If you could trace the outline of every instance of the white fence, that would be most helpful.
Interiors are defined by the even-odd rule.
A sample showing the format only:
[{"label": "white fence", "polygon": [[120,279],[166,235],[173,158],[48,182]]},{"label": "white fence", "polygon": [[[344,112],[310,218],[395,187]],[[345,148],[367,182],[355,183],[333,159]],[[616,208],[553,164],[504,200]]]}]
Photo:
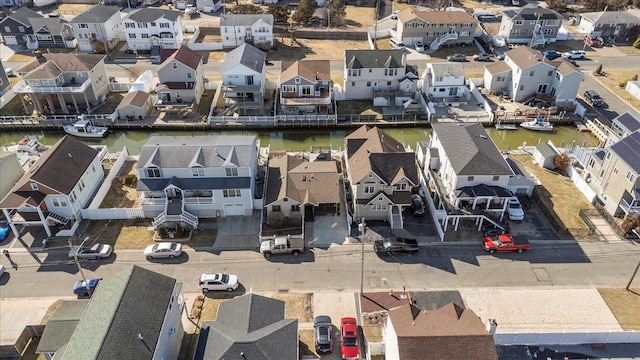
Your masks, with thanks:
[{"label": "white fence", "polygon": [[195,42],[199,38],[200,32],[200,28],[198,27],[194,31],[192,36],[187,45],[191,50],[198,51],[206,51],[219,50],[223,50],[223,46],[222,42],[218,43],[206,42]]},{"label": "white fence", "polygon": [[98,209],[100,205],[106,196],[110,189],[114,179],[118,174],[125,162],[128,157],[128,152],[125,146],[122,151],[119,153],[119,157],[113,165],[110,171],[99,190],[97,192],[89,206],[88,209]]},{"label": "white fence", "polygon": [[590,203],[592,203],[596,197],[596,192],[590,187],[588,182],[583,178],[582,179],[581,173],[571,166],[570,165],[567,169],[574,184]]},{"label": "white fence", "polygon": [[131,88],[133,84],[131,83],[119,83],[111,82],[110,81],[109,86],[111,92],[128,92]]},{"label": "white fence", "polygon": [[110,208],[108,209],[85,209],[81,210],[81,215],[83,219],[96,220],[126,219],[142,218],[146,217],[142,208]]},{"label": "white fence", "polygon": [[485,81],[482,79],[470,79],[468,84],[472,94],[476,100],[480,103],[487,114],[488,114],[490,121],[493,121],[495,116],[493,110],[490,105],[482,95],[479,90],[476,84]]},{"label": "white fence", "polygon": [[1,109],[7,104],[15,97],[15,92],[14,94],[13,88],[10,89],[0,97],[0,109]]},{"label": "white fence", "polygon": [[640,343],[640,332],[636,331],[621,331],[619,332],[581,332],[573,333],[569,332],[551,333],[522,333],[506,334],[500,333],[494,334],[494,341],[496,345],[535,345],[544,344],[567,345],[590,344],[632,343]]}]

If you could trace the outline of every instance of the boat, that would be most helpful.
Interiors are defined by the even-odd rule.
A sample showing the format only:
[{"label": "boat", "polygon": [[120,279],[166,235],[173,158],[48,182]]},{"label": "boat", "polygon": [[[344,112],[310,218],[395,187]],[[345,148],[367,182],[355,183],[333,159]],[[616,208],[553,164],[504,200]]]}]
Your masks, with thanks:
[{"label": "boat", "polygon": [[518,129],[517,125],[513,124],[501,124],[501,122],[499,121],[495,124],[495,128],[498,130],[516,130]]},{"label": "boat", "polygon": [[45,7],[53,5],[57,3],[57,0],[34,0],[33,2],[33,6],[38,7]]},{"label": "boat", "polygon": [[491,41],[494,47],[499,48],[506,47],[507,43],[505,38],[502,36],[494,36],[496,37],[492,37],[492,41]]},{"label": "boat", "polygon": [[15,152],[19,154],[34,155],[39,155],[48,149],[48,147],[38,142],[38,140],[25,138],[19,141],[17,145],[7,146],[9,147],[4,148],[6,151]]},{"label": "boat", "polygon": [[554,127],[552,123],[545,121],[544,122],[544,117],[540,116],[538,116],[533,120],[521,123],[520,126],[524,128],[529,130],[540,131],[553,131]]},{"label": "boat", "polygon": [[103,138],[107,133],[108,129],[107,127],[93,126],[89,120],[84,119],[80,119],[72,125],[66,125],[63,127],[65,132],[71,135],[83,138]]}]

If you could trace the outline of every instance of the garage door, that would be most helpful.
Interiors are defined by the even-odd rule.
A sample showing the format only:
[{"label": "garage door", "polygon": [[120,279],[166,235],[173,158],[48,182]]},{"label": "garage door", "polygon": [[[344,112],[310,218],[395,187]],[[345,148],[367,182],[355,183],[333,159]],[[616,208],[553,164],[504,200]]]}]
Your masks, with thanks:
[{"label": "garage door", "polygon": [[225,204],[225,209],[224,207],[225,212],[225,216],[244,216],[245,214],[244,209],[244,205],[242,204]]},{"label": "garage door", "polygon": [[15,36],[4,36],[4,40],[7,46],[8,45],[16,45],[18,44],[17,40]]}]

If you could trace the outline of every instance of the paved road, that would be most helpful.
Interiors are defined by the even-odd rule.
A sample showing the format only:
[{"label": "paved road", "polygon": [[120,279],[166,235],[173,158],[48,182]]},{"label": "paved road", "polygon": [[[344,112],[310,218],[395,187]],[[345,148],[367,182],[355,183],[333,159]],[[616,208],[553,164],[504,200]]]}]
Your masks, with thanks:
[{"label": "paved road", "polygon": [[[365,246],[364,277],[364,290],[406,289],[411,290],[446,289],[470,287],[523,287],[534,286],[591,287],[595,286],[624,287],[640,257],[640,247],[624,242],[611,243],[595,242],[534,242],[531,252],[521,254],[513,253],[493,255],[486,254],[478,245],[431,245],[422,248],[419,254],[381,259],[372,252],[371,245]],[[239,291],[272,291],[282,289],[301,291],[333,290],[342,291],[360,291],[360,245],[341,245],[325,250],[317,249],[297,257],[290,256],[274,257],[268,261],[256,252],[233,251],[216,254],[209,251],[188,251],[180,259],[152,262],[143,259],[140,251],[117,251],[116,256],[108,260],[82,262],[87,277],[109,277],[134,263],[183,281],[185,292],[196,292],[199,275],[204,272],[227,272],[237,274],[242,285]],[[81,277],[76,266],[65,258],[65,250],[36,255],[15,252],[12,257],[18,264],[18,271],[11,269],[2,278],[2,298],[16,298],[69,295],[72,283]]]}]

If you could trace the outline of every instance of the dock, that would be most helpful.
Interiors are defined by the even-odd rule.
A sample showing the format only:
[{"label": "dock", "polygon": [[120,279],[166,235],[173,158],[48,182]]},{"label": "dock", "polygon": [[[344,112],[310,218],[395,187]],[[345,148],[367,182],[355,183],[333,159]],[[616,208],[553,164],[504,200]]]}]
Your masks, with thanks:
[{"label": "dock", "polygon": [[574,123],[580,132],[584,132],[589,131],[588,127],[581,121],[579,120],[575,120]]}]

